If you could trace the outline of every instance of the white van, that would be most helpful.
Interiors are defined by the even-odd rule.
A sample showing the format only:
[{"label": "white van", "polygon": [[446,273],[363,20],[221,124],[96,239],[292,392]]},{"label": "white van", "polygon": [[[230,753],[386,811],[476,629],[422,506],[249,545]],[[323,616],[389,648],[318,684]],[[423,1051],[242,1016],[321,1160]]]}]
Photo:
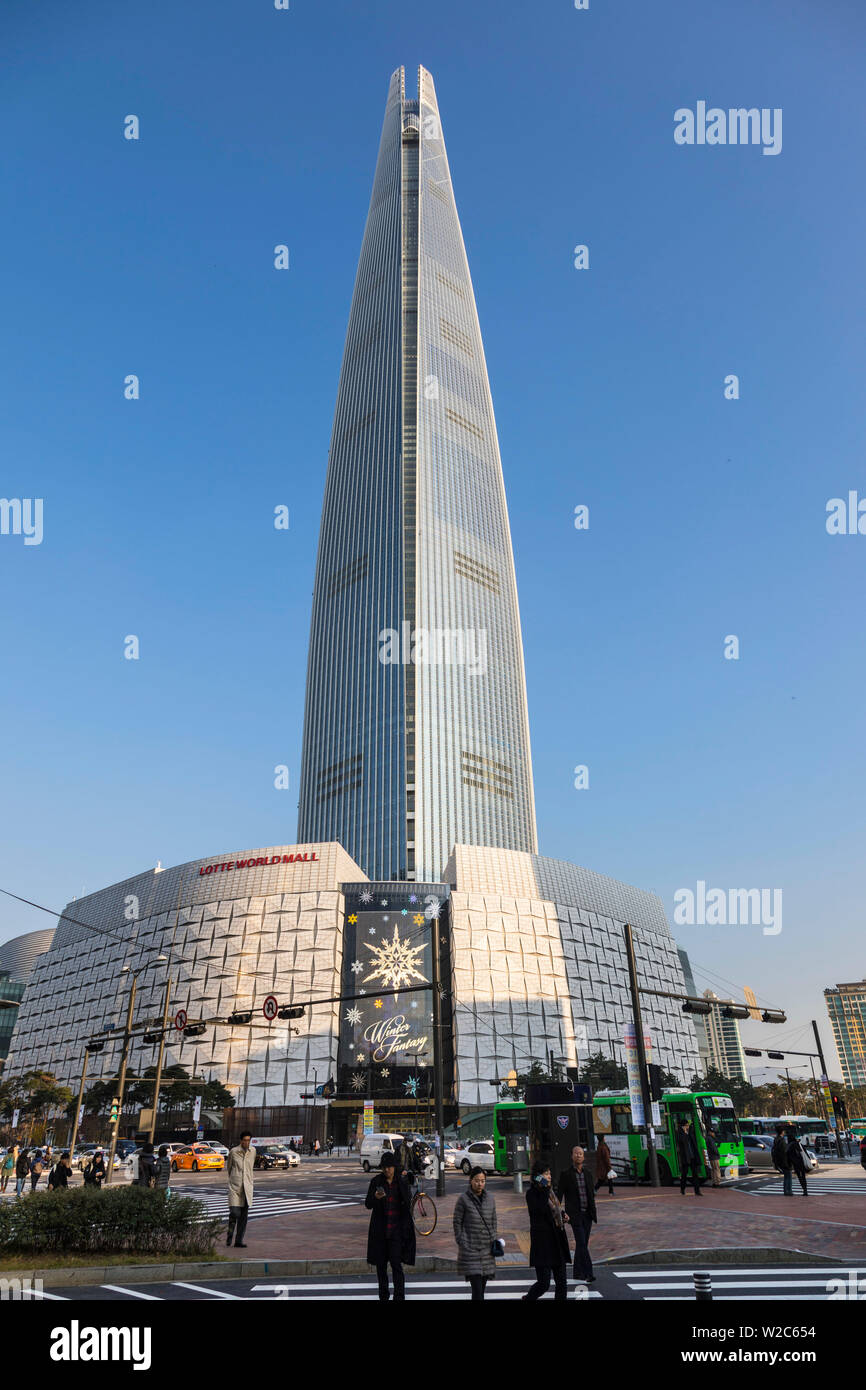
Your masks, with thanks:
[{"label": "white van", "polygon": [[365,1135],[361,1142],[359,1153],[362,1169],[367,1173],[373,1168],[379,1168],[383,1153],[395,1153],[397,1149],[402,1147],[404,1140],[404,1135],[397,1133],[379,1133]]}]

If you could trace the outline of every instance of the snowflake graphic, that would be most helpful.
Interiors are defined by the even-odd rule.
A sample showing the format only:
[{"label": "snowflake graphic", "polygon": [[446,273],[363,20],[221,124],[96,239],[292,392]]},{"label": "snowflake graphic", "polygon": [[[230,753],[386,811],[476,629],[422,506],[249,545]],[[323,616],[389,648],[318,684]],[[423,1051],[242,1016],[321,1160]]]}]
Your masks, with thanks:
[{"label": "snowflake graphic", "polygon": [[383,1006],[383,1001],[380,999],[376,999],[374,1002],[374,1007],[380,1010]]},{"label": "snowflake graphic", "polygon": [[358,1063],[364,1063],[366,1059],[365,1054],[361,1053],[357,1053],[357,1059]]},{"label": "snowflake graphic", "polygon": [[428,919],[438,919],[440,912],[440,904],[437,902],[428,906],[425,910],[425,914]]},{"label": "snowflake graphic", "polygon": [[347,1012],[344,1019],[354,1025],[358,1024],[361,1020],[361,1013],[359,1009],[354,1007],[347,1010]]},{"label": "snowflake graphic", "polygon": [[375,935],[375,927],[370,926],[369,930],[369,934],[374,935]]},{"label": "snowflake graphic", "polygon": [[351,1081],[351,1086],[352,1090],[359,1092],[364,1089],[366,1083],[366,1079],[363,1073],[356,1072],[352,1074]]},{"label": "snowflake graphic", "polygon": [[418,956],[424,951],[424,946],[413,947],[399,937],[399,926],[395,924],[392,939],[378,946],[368,943],[363,943],[375,956],[374,968],[365,979],[365,983],[372,979],[377,979],[387,987],[397,989],[410,984],[415,980],[426,983],[426,978],[418,968]]},{"label": "snowflake graphic", "polygon": [[402,916],[407,916],[408,914],[408,909],[404,908],[400,911]]},{"label": "snowflake graphic", "polygon": [[409,903],[413,904],[417,903],[418,899],[417,900],[417,895],[412,894],[409,898]]},{"label": "snowflake graphic", "polygon": [[418,1083],[417,1078],[413,1076],[403,1082],[405,1093],[409,1096],[417,1096],[417,1087]]},{"label": "snowflake graphic", "polygon": [[357,975],[362,971],[363,967],[362,963],[358,960],[355,960],[350,967],[352,972]]},{"label": "snowflake graphic", "polygon": [[388,903],[387,899],[382,899],[381,902],[381,906],[385,907],[386,905],[387,907]]},{"label": "snowflake graphic", "polygon": [[356,924],[358,919],[357,914],[349,914],[348,921],[351,924]]},{"label": "snowflake graphic", "polygon": [[381,1068],[380,1074],[382,1078],[387,1078],[390,1074],[389,1068]]},{"label": "snowflake graphic", "polygon": [[360,895],[360,901],[364,903],[368,903],[372,901],[372,892],[365,890]]},{"label": "snowflake graphic", "polygon": [[359,991],[359,995],[363,996],[367,993],[365,990],[361,989]]},{"label": "snowflake graphic", "polygon": [[421,914],[415,914],[413,918],[413,922],[417,925],[422,925],[424,921],[424,916]]}]

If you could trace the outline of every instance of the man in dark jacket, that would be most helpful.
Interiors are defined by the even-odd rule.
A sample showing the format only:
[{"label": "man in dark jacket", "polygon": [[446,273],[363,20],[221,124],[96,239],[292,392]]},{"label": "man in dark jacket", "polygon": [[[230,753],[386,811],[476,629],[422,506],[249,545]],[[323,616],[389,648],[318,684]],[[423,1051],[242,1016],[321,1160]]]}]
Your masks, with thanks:
[{"label": "man in dark jacket", "polygon": [[574,1234],[575,1244],[573,1273],[575,1278],[590,1283],[595,1282],[589,1250],[589,1242],[592,1224],[598,1222],[593,1177],[584,1169],[585,1151],[581,1146],[575,1146],[572,1151],[572,1166],[561,1173],[557,1183],[556,1192],[565,1209]]},{"label": "man in dark jacket", "polygon": [[788,1144],[784,1129],[781,1125],[776,1128],[776,1134],[771,1151],[771,1155],[774,1166],[782,1174],[783,1182],[783,1195],[792,1195],[792,1171],[791,1164],[788,1154]]},{"label": "man in dark jacket", "polygon": [[139,1158],[138,1185],[148,1188],[156,1186],[157,1161],[154,1152],[154,1143],[148,1142],[144,1146]]},{"label": "man in dark jacket", "polygon": [[30,1168],[30,1164],[26,1148],[22,1148],[17,1159],[15,1170],[16,1182],[16,1196],[22,1196],[24,1187]]},{"label": "man in dark jacket", "polygon": [[71,1173],[71,1166],[69,1152],[65,1151],[50,1172],[48,1180],[48,1186],[49,1190],[67,1189],[69,1184],[69,1177]]},{"label": "man in dark jacket", "polygon": [[676,1136],[677,1151],[680,1168],[680,1193],[684,1196],[689,1170],[691,1170],[695,1195],[701,1196],[700,1181],[700,1164],[697,1146],[694,1134],[691,1129],[691,1123],[687,1117],[679,1121]]},{"label": "man in dark jacket", "polygon": [[709,1120],[707,1120],[704,1136],[706,1151],[706,1164],[712,1175],[712,1187],[717,1188],[721,1187],[720,1150],[715,1140]]},{"label": "man in dark jacket", "polygon": [[390,1263],[394,1289],[394,1301],[405,1301],[405,1284],[403,1265],[414,1265],[416,1256],[415,1234],[411,1211],[411,1192],[407,1175],[397,1172],[393,1153],[384,1153],[381,1160],[381,1172],[371,1179],[364,1205],[371,1211],[367,1248],[367,1262],[376,1266],[380,1301],[389,1301],[388,1266]]},{"label": "man in dark jacket", "polygon": [[808,1195],[806,1179],[806,1162],[804,1154],[795,1131],[793,1127],[789,1127],[786,1134],[788,1159],[791,1168],[798,1178],[804,1197]]}]

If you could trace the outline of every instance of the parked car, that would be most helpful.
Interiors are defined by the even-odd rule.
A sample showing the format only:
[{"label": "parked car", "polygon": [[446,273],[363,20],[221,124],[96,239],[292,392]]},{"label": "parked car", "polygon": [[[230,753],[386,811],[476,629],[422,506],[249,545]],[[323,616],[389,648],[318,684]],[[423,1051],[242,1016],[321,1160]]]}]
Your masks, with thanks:
[{"label": "parked car", "polygon": [[217,1153],[203,1143],[180,1147],[171,1157],[171,1168],[173,1172],[183,1171],[222,1170],[225,1166],[225,1161],[222,1155]]},{"label": "parked car", "polygon": [[276,1145],[265,1145],[256,1149],[254,1164],[254,1169],[287,1169],[289,1165],[288,1150],[284,1150],[282,1146]]},{"label": "parked car", "polygon": [[761,1135],[741,1135],[747,1164],[751,1168],[773,1169],[772,1150],[772,1137]]},{"label": "parked car", "polygon": [[461,1156],[459,1167],[467,1176],[474,1167],[479,1167],[487,1171],[495,1171],[495,1153],[493,1140],[471,1142]]}]

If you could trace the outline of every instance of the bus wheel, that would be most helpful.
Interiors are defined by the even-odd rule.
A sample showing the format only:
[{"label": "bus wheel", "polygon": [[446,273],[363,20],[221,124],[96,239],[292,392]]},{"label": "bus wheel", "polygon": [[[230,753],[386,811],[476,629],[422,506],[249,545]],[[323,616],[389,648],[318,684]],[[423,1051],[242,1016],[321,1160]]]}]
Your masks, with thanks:
[{"label": "bus wheel", "polygon": [[665,1159],[659,1158],[658,1161],[659,1179],[662,1186],[673,1186],[673,1177],[670,1169]]}]

